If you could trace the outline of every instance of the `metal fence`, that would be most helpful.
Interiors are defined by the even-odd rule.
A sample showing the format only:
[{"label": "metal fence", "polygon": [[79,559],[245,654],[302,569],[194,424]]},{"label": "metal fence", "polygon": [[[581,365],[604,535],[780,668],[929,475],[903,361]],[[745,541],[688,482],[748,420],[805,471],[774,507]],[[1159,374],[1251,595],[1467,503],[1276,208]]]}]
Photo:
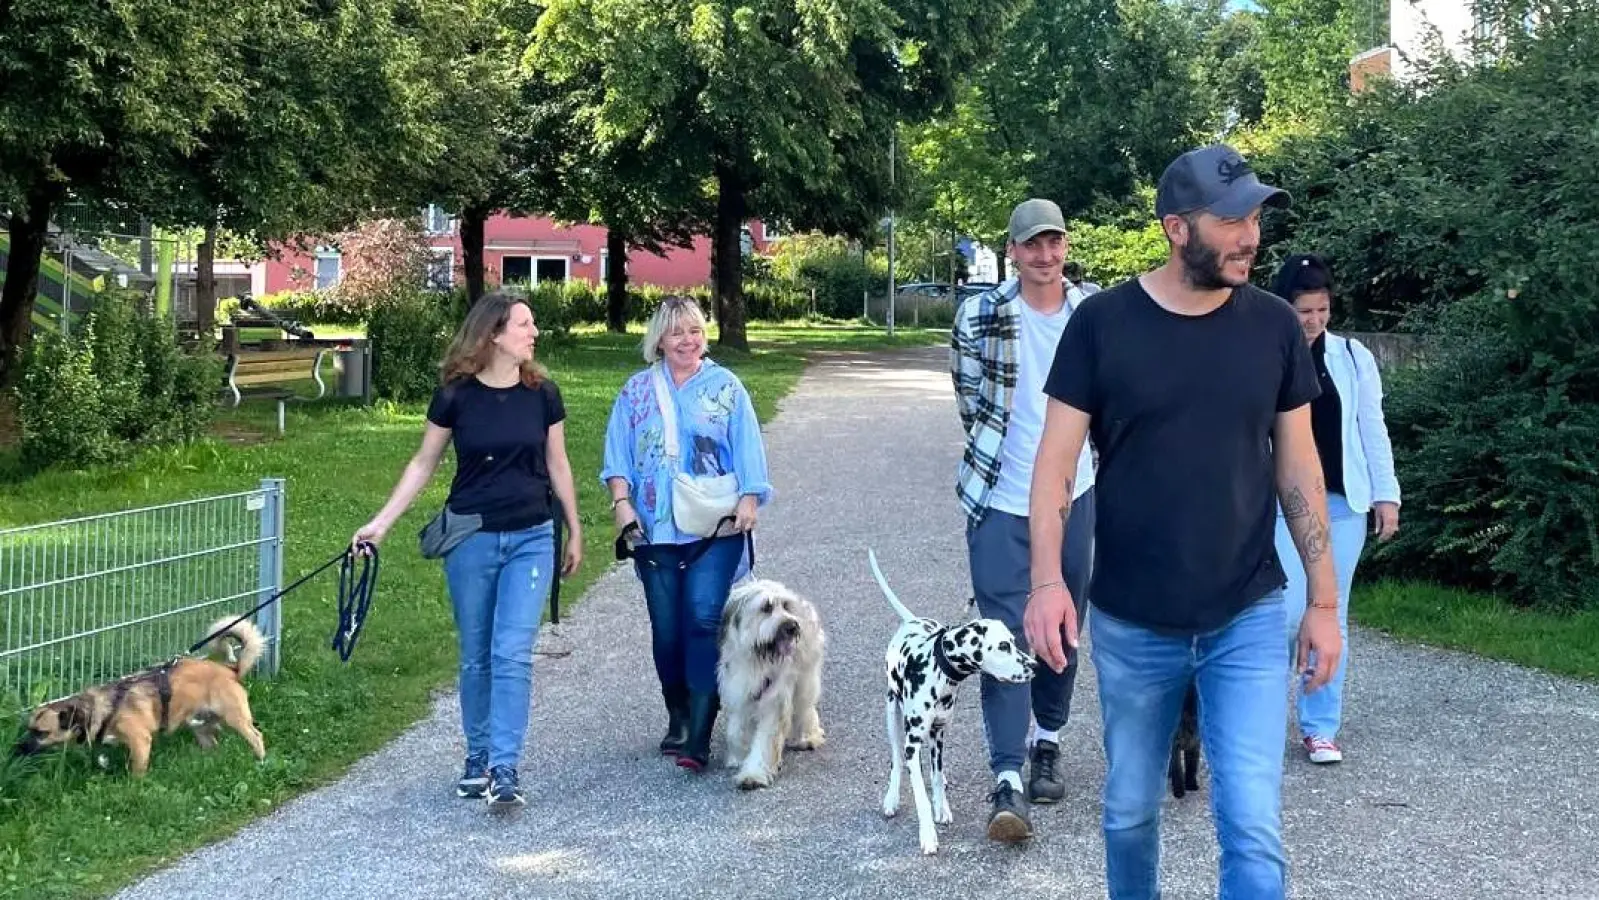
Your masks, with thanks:
[{"label": "metal fence", "polygon": [[[284,509],[284,480],[264,479],[254,490],[22,527],[0,530],[0,702],[38,703],[71,695],[84,687],[119,677],[184,652],[221,616],[241,614],[281,588]],[[254,617],[268,643],[259,671],[277,672],[281,629],[278,604],[269,604]]]}]

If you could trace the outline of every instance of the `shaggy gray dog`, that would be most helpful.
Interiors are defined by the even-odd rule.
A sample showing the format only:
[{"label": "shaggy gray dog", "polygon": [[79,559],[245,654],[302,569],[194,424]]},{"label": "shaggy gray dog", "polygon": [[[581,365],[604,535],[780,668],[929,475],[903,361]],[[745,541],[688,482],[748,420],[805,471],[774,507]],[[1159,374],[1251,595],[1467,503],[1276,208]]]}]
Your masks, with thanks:
[{"label": "shaggy gray dog", "polygon": [[739,769],[734,778],[739,787],[747,790],[770,786],[781,765],[784,748],[815,749],[826,739],[817,712],[825,636],[815,606],[776,581],[752,578],[735,586],[723,611],[719,641],[718,686],[727,729],[726,766]]}]

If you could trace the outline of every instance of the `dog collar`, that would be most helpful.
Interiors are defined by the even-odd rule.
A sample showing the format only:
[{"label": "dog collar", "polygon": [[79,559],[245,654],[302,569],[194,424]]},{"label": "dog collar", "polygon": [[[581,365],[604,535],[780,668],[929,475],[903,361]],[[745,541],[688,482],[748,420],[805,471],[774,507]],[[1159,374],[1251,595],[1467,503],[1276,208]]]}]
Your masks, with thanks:
[{"label": "dog collar", "polygon": [[956,665],[947,655],[942,646],[942,642],[950,629],[942,628],[933,634],[933,655],[935,663],[941,672],[952,681],[959,682],[975,672],[976,668],[967,670]]}]

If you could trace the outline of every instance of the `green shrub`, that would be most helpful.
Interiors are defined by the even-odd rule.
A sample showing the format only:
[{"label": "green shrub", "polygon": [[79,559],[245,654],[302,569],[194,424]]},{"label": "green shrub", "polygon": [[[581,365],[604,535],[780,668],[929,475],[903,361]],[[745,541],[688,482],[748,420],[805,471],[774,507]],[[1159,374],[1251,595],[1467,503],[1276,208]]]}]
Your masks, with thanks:
[{"label": "green shrub", "polygon": [[431,397],[439,382],[439,368],[459,319],[449,298],[421,292],[392,296],[375,306],[371,313],[368,325],[368,337],[372,350],[372,387],[375,396],[399,402],[424,402]]},{"label": "green shrub", "polygon": [[91,323],[85,323],[81,332],[71,337],[41,330],[29,345],[16,391],[21,459],[27,470],[39,470],[55,465],[87,465],[109,461],[119,456],[119,444],[112,436],[110,420],[95,371]]},{"label": "green shrub", "polygon": [[81,330],[67,336],[45,331],[37,335],[25,359],[17,394],[23,465],[32,471],[52,466],[81,466],[123,459],[137,447],[193,440],[203,435],[214,411],[222,378],[222,363],[207,346],[192,354],[178,348],[172,321],[147,314],[140,296],[123,292],[106,292],[98,297]]},{"label": "green shrub", "polygon": [[1430,334],[1426,366],[1390,376],[1386,403],[1405,509],[1400,537],[1371,551],[1376,570],[1399,576],[1428,575],[1453,584],[1492,588],[1522,604],[1599,606],[1599,281],[1599,251],[1591,235],[1599,214],[1599,131],[1592,126],[1592,97],[1599,88],[1599,8],[1574,5],[1540,18],[1530,35],[1513,33],[1499,63],[1470,70],[1444,68],[1429,74],[1425,90],[1391,91],[1364,99],[1341,133],[1355,137],[1343,150],[1329,141],[1289,146],[1276,159],[1299,211],[1279,223],[1283,244],[1332,255],[1345,324],[1401,319]]}]

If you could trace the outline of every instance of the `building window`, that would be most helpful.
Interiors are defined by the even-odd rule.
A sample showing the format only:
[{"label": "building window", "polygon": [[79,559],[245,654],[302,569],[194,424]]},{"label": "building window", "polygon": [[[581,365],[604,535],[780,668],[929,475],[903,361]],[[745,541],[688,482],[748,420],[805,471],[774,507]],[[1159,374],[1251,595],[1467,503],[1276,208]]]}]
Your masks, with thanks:
[{"label": "building window", "polygon": [[315,256],[314,283],[314,288],[318,290],[330,288],[338,282],[342,272],[342,257],[338,252],[320,251]]},{"label": "building window", "polygon": [[608,251],[601,250],[599,258],[599,281],[603,284],[608,280],[609,272],[609,255]]},{"label": "building window", "polygon": [[535,280],[535,285],[547,282],[563,283],[568,280],[569,267],[570,261],[565,257],[549,257],[536,259]]},{"label": "building window", "polygon": [[782,226],[778,222],[763,221],[763,230],[764,240],[769,242],[779,240],[783,238],[784,234]]},{"label": "building window", "polygon": [[432,257],[429,263],[427,275],[427,288],[432,291],[447,292],[453,288],[454,253],[452,248],[434,248]]},{"label": "building window", "polygon": [[533,276],[532,258],[527,256],[504,256],[501,262],[501,280],[503,285],[532,282]]},{"label": "building window", "polygon": [[446,235],[452,233],[454,229],[454,221],[443,208],[437,205],[430,205],[425,208],[423,215],[424,229],[428,235]]}]

